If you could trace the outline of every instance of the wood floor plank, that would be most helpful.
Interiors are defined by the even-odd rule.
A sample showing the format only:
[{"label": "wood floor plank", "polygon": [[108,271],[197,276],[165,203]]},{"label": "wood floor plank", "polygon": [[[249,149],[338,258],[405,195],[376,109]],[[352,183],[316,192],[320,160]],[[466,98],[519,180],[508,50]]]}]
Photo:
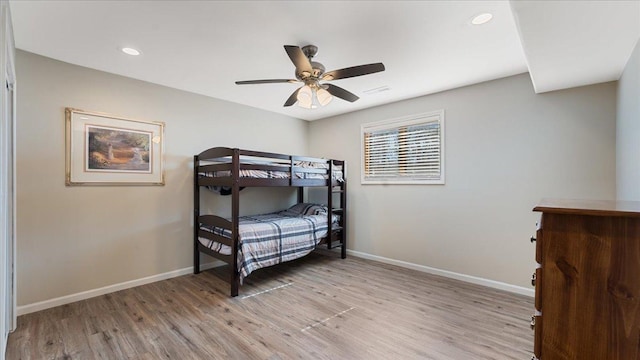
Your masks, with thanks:
[{"label": "wood floor plank", "polygon": [[534,337],[528,325],[534,299],[377,262],[355,258],[341,259],[314,253],[300,260],[256,271],[246,278],[239,297],[228,298],[228,268],[215,268],[196,275],[188,275],[138,287],[19,317],[17,330],[9,336],[7,359],[218,359],[426,359],[521,359],[530,357]]}]

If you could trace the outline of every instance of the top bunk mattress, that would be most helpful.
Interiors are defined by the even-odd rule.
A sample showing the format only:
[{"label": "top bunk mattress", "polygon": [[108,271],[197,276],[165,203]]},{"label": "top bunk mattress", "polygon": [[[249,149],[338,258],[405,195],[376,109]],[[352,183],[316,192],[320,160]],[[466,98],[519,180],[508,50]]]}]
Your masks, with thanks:
[{"label": "top bunk mattress", "polygon": [[[266,179],[291,179],[304,180],[308,179],[321,180],[344,181],[344,162],[340,161],[321,158],[305,157],[226,148],[211,148],[197,156],[198,163],[196,171],[200,177],[211,178],[228,178],[234,176],[232,170],[236,164],[239,178]],[[233,163],[233,152],[238,152],[238,164]]]},{"label": "top bunk mattress", "polygon": [[[283,170],[242,169],[244,168],[239,168],[239,177],[244,178],[275,179],[291,179],[292,171],[289,171],[289,166],[275,163],[258,162],[243,162],[242,165],[255,165],[282,166]],[[315,172],[301,171],[293,171],[294,178],[299,179],[328,179],[328,175],[329,163],[299,162],[294,162],[294,168],[307,169],[322,169],[326,170],[319,173]],[[219,177],[230,177],[232,174],[230,170],[222,170],[218,171],[209,171],[199,172],[200,176],[210,177],[214,178]],[[332,172],[332,179],[340,182],[344,182],[342,166],[334,164]]]}]

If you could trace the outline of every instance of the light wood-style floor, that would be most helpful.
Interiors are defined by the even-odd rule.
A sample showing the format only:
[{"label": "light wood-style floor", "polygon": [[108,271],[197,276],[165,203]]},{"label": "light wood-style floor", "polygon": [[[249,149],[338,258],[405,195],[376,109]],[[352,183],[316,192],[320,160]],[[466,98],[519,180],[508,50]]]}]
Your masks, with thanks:
[{"label": "light wood-style floor", "polygon": [[529,324],[533,299],[376,262],[350,257],[344,260],[332,256],[312,254],[300,260],[255,272],[246,279],[237,298],[228,297],[228,285],[217,276],[226,276],[226,268],[216,268],[197,275],[187,275],[18,317],[18,329],[9,336],[7,359],[338,359],[530,359],[533,337]]}]

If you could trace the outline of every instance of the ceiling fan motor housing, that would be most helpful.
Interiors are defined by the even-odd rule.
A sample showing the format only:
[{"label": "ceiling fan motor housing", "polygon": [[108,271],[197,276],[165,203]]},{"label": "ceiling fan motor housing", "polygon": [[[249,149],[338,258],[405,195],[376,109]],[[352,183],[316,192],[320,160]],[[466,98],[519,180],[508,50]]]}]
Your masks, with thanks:
[{"label": "ceiling fan motor housing", "polygon": [[296,73],[295,75],[297,79],[303,81],[309,85],[309,83],[316,83],[318,79],[322,76],[326,70],[323,64],[311,60],[316,55],[318,51],[318,47],[313,45],[306,45],[301,48],[304,55],[308,58],[312,68],[312,73],[309,73],[306,71],[296,69]]},{"label": "ceiling fan motor housing", "polygon": [[325,72],[325,68],[323,64],[314,61],[310,61],[312,68],[312,73],[302,70],[296,69],[296,73],[295,75],[298,80],[305,82],[308,80],[313,80],[317,81]]}]

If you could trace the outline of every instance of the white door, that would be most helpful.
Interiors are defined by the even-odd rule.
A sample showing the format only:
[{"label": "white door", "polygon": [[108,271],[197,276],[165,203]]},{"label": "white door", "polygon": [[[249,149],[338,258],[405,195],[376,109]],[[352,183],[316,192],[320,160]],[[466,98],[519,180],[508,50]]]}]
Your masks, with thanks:
[{"label": "white door", "polygon": [[15,309],[14,263],[14,256],[15,252],[14,245],[14,180],[13,171],[14,167],[13,120],[13,85],[7,81],[5,83],[4,96],[1,97],[5,102],[4,106],[7,126],[2,130],[7,130],[3,136],[6,141],[5,149],[7,153],[5,157],[6,161],[7,176],[3,179],[5,184],[6,198],[5,200],[6,204],[5,208],[6,244],[5,249],[6,258],[5,269],[6,307],[5,328],[7,332],[14,329]]},{"label": "white door", "polygon": [[0,333],[1,337],[0,348],[0,360],[4,359],[9,332],[16,327],[15,295],[15,273],[14,269],[15,251],[15,162],[14,146],[15,132],[15,102],[14,91],[15,79],[14,54],[15,52],[8,0],[0,0],[0,72],[3,76],[0,81],[3,86],[0,92]]},{"label": "white door", "polygon": [[0,97],[2,102],[1,106],[3,110],[2,115],[2,126],[0,130],[0,151],[2,154],[0,162],[1,176],[0,185],[2,189],[0,212],[2,217],[0,228],[2,233],[0,237],[2,260],[2,282],[3,295],[4,293],[2,324],[3,346],[6,342],[8,337],[9,331],[13,329],[14,307],[13,258],[14,251],[13,240],[13,177],[12,173],[13,165],[13,131],[12,122],[7,120],[11,119],[13,106],[11,105],[12,93],[12,88],[8,82],[5,82],[5,86]]}]

